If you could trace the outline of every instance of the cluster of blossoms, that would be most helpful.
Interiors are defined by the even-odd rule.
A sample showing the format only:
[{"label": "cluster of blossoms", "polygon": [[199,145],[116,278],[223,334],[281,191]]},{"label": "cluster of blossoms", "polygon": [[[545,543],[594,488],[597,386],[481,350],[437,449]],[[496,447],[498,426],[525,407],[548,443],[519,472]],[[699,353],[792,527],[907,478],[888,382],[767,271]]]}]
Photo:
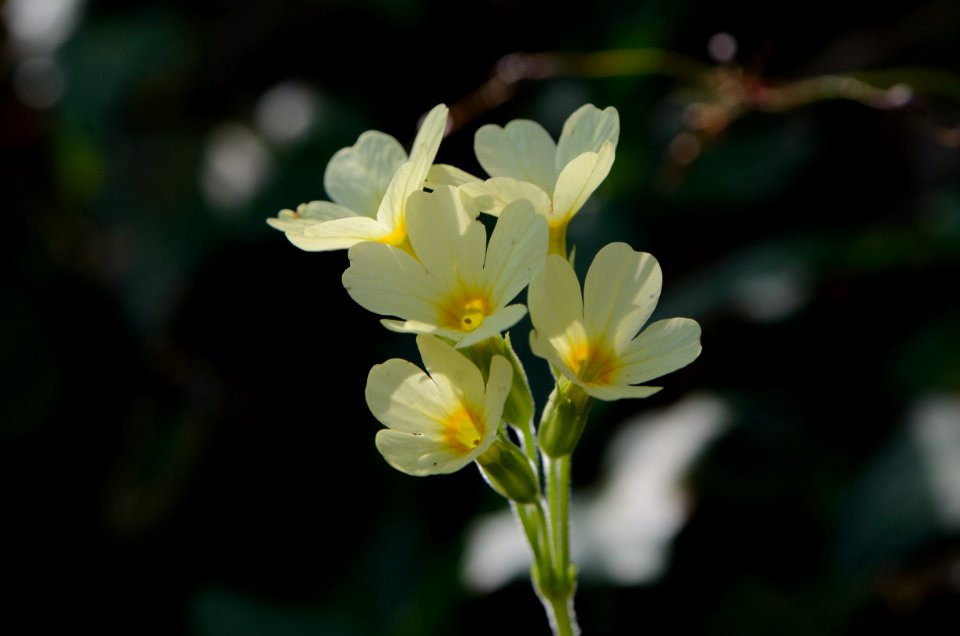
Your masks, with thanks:
[{"label": "cluster of blossoms", "polygon": [[[365,395],[371,412],[385,427],[376,436],[376,447],[392,466],[412,476],[453,472],[475,461],[489,484],[513,503],[534,553],[534,582],[559,634],[574,623],[566,612],[571,602],[575,578],[566,537],[569,458],[581,434],[592,401],[647,397],[660,389],[643,384],[691,363],[700,353],[700,327],[685,317],[656,321],[641,331],[657,304],[663,278],[657,260],[620,242],[602,247],[590,266],[583,287],[567,258],[567,225],[611,170],[619,134],[619,115],[614,108],[581,107],[567,119],[558,142],[534,121],[516,120],[504,127],[485,125],[476,132],[475,155],[490,178],[481,179],[451,165],[433,164],[447,124],[447,108],[439,104],[425,117],[409,155],[393,137],[373,130],[361,134],[355,145],[338,151],[328,163],[323,182],[331,201],[312,201],[267,220],[296,246],[309,251],[348,249],[350,263],[341,280],[355,302],[382,317],[387,330],[415,334],[424,369],[397,358],[371,368]],[[533,329],[529,336],[532,352],[548,361],[557,384],[534,428],[534,403],[523,367],[505,333],[529,311]],[[497,217],[489,242],[480,212]],[[514,301],[527,287],[527,306]]]}]

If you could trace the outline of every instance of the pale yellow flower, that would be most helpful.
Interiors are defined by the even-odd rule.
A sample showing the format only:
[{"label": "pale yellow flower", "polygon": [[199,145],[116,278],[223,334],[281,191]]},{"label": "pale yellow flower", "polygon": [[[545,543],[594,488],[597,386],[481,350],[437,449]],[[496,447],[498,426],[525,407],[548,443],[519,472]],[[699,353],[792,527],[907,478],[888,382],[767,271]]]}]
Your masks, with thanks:
[{"label": "pale yellow flower", "polygon": [[381,243],[360,243],[349,249],[350,266],[343,274],[343,284],[353,299],[365,308],[380,315],[395,316],[403,320],[382,320],[385,327],[399,332],[436,334],[457,342],[457,348],[469,346],[508,329],[526,314],[523,304],[507,304],[526,286],[534,272],[543,266],[547,249],[547,227],[543,219],[534,212],[527,201],[517,201],[503,210],[487,246],[485,226],[475,218],[478,213],[471,199],[456,188],[441,185],[432,193],[414,192],[407,201],[406,214],[412,253]]},{"label": "pale yellow flower", "polygon": [[324,174],[324,186],[332,201],[315,201],[301,205],[295,210],[282,210],[278,216],[267,221],[273,227],[282,231],[295,246],[308,251],[325,251],[347,248],[364,240],[408,247],[404,204],[411,193],[422,189],[429,169],[436,155],[446,127],[448,108],[441,103],[429,112],[418,132],[409,157],[396,139],[379,131],[368,131],[361,134],[354,146],[341,149],[331,159]]},{"label": "pale yellow flower", "polygon": [[531,281],[528,292],[528,303],[534,330],[531,334],[531,348],[535,354],[546,359],[566,378],[583,389],[590,396],[603,400],[646,397],[658,391],[661,387],[637,386],[683,367],[696,359],[701,350],[699,324],[687,318],[672,318],[655,322],[637,335],[655,308],[661,291],[662,277],[659,265],[652,255],[635,251],[624,243],[611,243],[600,250],[589,268],[581,297],[581,287],[574,270],[566,260],[556,255],[549,256],[546,265]]},{"label": "pale yellow flower", "polygon": [[496,438],[505,401],[511,387],[512,367],[505,357],[496,356],[492,359],[486,387],[479,369],[463,355],[438,338],[420,334],[417,343],[427,373],[408,361],[392,359],[371,369],[366,386],[366,401],[373,415],[388,428],[377,432],[376,447],[391,466],[403,472],[418,476],[451,473],[463,468],[489,448]]},{"label": "pale yellow flower", "polygon": [[438,165],[431,169],[428,182],[460,185],[477,200],[479,208],[497,216],[506,204],[520,198],[528,199],[537,211],[547,218],[551,233],[550,252],[562,255],[566,253],[565,241],[567,225],[609,173],[614,160],[619,134],[619,114],[613,106],[601,110],[588,103],[575,111],[565,122],[559,141],[555,142],[541,125],[529,120],[514,120],[505,126],[485,125],[476,132],[475,151],[478,161],[491,178],[483,182],[452,166]]}]

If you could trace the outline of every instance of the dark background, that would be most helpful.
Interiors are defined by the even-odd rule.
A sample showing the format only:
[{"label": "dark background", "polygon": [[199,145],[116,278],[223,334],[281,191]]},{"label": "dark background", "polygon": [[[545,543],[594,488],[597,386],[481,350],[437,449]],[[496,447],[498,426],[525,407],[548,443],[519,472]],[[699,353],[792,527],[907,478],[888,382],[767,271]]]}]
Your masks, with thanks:
[{"label": "dark background", "polygon": [[[915,95],[902,109],[880,109],[847,100],[821,100],[780,113],[744,112],[714,131],[688,131],[690,103],[716,103],[717,95],[673,76],[557,77],[519,82],[506,102],[467,120],[442,144],[438,160],[480,173],[472,154],[472,134],[481,124],[531,117],[557,135],[566,116],[585,101],[620,110],[622,135],[612,174],[570,228],[581,270],[604,243],[618,239],[656,255],[666,272],[661,314],[693,317],[703,325],[703,355],[652,398],[598,408],[576,457],[574,484],[587,487],[597,476],[605,442],[627,416],[674,404],[693,391],[715,396],[729,407],[733,421],[683,481],[692,506],[663,577],[635,587],[584,579],[576,603],[586,634],[950,634],[960,618],[960,486],[954,475],[951,509],[929,487],[930,461],[917,443],[917,415],[932,403],[953,434],[941,450],[959,466],[960,392],[960,107],[960,14],[955,3],[768,3],[762,8],[703,2],[472,3],[466,19],[438,1],[100,1],[83,4],[73,28],[45,41],[12,17],[18,9],[6,1],[0,119],[6,246],[2,253],[0,448],[4,540],[2,621],[29,621],[11,634],[87,628],[102,634],[415,634],[548,633],[541,610],[525,580],[484,596],[468,593],[459,584],[465,525],[477,515],[504,507],[472,471],[418,480],[390,470],[371,444],[378,425],[366,409],[362,390],[369,367],[397,354],[416,359],[411,339],[388,333],[348,298],[339,281],[346,255],[301,253],[263,222],[282,208],[325,196],[321,180],[328,157],[371,127],[392,134],[409,147],[419,117],[437,102],[455,104],[485,82],[501,56],[516,52],[662,47],[712,65],[706,42],[725,31],[738,40],[737,63],[766,80],[787,82],[816,74],[889,69],[882,83],[910,82]],[[311,124],[286,141],[263,123],[266,95],[280,85],[314,109]],[[542,360],[527,357],[542,401],[546,390]]]}]

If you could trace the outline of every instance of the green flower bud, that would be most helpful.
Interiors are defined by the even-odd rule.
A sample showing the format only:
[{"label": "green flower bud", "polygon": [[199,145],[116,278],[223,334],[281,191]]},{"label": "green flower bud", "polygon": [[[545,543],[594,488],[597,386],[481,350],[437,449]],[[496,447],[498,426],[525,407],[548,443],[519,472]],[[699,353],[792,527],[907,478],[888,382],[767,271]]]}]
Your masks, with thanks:
[{"label": "green flower bud", "polygon": [[526,455],[514,444],[501,434],[488,449],[476,458],[478,464],[484,477],[493,489],[506,498],[519,503],[531,503],[537,500],[539,493],[539,485],[534,466]]},{"label": "green flower bud", "polygon": [[557,458],[571,454],[578,442],[585,426],[592,399],[578,386],[560,377],[545,408],[539,432],[539,442],[541,449],[548,457]]}]

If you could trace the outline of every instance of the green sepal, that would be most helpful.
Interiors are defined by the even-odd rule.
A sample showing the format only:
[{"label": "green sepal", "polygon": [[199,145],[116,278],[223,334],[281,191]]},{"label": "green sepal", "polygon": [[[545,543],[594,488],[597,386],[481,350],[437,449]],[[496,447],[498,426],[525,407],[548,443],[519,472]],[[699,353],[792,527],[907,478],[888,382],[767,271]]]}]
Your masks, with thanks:
[{"label": "green sepal", "polygon": [[535,406],[532,393],[526,373],[517,355],[513,349],[509,333],[507,333],[502,342],[502,354],[510,362],[513,369],[513,379],[511,389],[504,406],[503,419],[518,428],[524,428],[531,425]]}]

